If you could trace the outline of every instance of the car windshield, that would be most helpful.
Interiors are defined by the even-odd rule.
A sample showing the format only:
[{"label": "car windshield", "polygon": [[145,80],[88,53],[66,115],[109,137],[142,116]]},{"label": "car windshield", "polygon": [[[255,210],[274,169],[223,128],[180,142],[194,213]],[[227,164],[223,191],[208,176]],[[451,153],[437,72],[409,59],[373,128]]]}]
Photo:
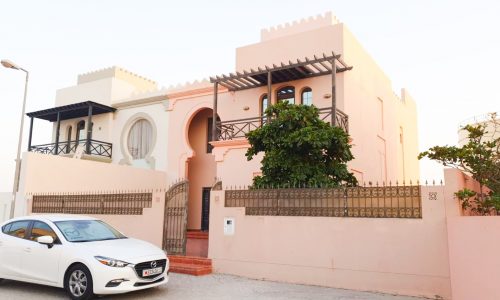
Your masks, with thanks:
[{"label": "car windshield", "polygon": [[99,220],[70,220],[66,221],[60,221],[54,222],[66,239],[70,242],[88,242],[108,240],[121,239],[126,238],[125,236],[109,225]]}]

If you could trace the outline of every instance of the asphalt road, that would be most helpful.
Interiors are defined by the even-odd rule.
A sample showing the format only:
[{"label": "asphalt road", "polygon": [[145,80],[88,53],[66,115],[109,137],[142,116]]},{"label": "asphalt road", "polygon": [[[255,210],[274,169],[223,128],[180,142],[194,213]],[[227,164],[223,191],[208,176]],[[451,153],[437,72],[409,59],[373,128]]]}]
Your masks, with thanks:
[{"label": "asphalt road", "polygon": [[[180,299],[184,300],[207,299],[250,299],[262,300],[308,299],[349,300],[353,299],[360,300],[418,300],[419,298],[372,293],[312,286],[299,285],[255,280],[235,276],[215,274],[197,277],[171,273],[170,283],[159,287],[126,294],[106,296],[99,298],[104,300],[111,299],[164,299],[173,300]],[[0,299],[5,300],[69,299],[62,289],[6,280],[0,284]]]}]

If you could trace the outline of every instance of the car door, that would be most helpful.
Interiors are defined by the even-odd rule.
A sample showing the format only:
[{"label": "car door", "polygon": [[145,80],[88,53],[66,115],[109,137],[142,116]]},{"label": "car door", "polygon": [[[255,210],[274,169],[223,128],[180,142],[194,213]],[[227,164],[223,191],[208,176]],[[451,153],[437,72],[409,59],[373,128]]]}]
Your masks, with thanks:
[{"label": "car door", "polygon": [[29,226],[31,222],[30,220],[22,220],[9,223],[2,227],[2,231],[0,234],[0,273],[2,277],[16,279],[22,275],[21,257],[22,257],[24,243],[27,242],[26,238]]},{"label": "car door", "polygon": [[[51,226],[44,222],[35,220],[30,227],[27,243],[22,252],[21,264],[23,271],[23,277],[29,280],[44,282],[50,284],[57,284],[59,276],[60,259],[63,246],[57,235]],[[41,236],[52,236],[54,240],[54,244],[50,246],[38,243],[37,238]]]}]

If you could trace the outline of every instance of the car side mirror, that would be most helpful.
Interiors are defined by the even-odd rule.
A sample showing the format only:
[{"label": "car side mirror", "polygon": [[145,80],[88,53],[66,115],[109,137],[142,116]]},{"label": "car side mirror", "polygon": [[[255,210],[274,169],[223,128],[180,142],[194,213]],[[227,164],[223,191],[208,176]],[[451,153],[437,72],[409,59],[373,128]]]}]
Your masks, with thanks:
[{"label": "car side mirror", "polygon": [[37,238],[37,242],[41,244],[44,244],[48,246],[48,248],[52,248],[54,241],[53,237],[49,236],[42,236]]}]

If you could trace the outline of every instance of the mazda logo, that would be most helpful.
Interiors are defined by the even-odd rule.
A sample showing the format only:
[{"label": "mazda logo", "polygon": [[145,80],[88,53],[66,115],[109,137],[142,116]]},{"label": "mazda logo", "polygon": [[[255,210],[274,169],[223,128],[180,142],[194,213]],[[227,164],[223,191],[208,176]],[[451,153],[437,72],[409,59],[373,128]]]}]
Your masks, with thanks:
[{"label": "mazda logo", "polygon": [[157,264],[157,262],[156,261],[152,261],[151,264],[151,268],[156,268]]}]

